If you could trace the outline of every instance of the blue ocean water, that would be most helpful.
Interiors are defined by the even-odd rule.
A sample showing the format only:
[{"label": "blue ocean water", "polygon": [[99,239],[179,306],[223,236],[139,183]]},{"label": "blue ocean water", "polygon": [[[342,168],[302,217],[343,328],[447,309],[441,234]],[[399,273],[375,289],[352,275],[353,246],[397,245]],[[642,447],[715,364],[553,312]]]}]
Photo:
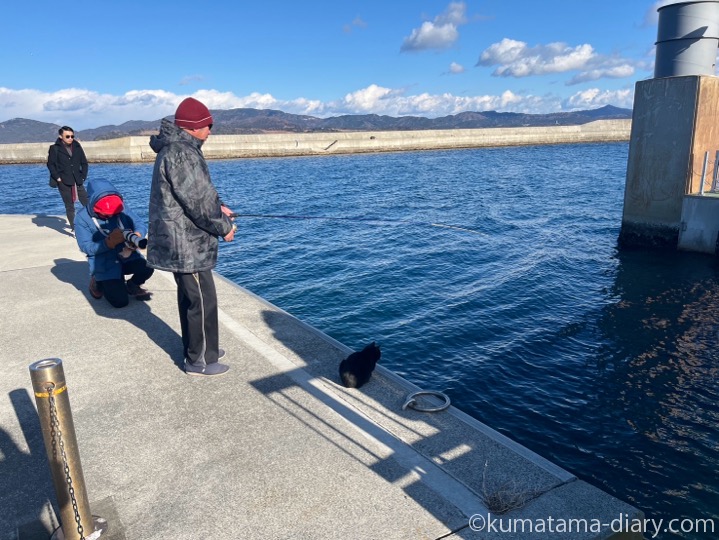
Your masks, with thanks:
[{"label": "blue ocean water", "polygon": [[[374,340],[382,345],[382,363],[421,387],[446,391],[455,406],[600,488],[640,508],[652,519],[714,519],[715,533],[660,534],[657,538],[713,538],[719,536],[719,435],[718,342],[719,278],[713,256],[617,251],[616,243],[621,223],[628,144],[618,143],[436,151],[370,155],[210,161],[212,176],[224,201],[237,213],[355,218],[374,221],[239,218],[237,241],[222,244],[217,271],[354,349]],[[41,164],[0,167],[6,189],[0,196],[0,213],[64,214],[60,197],[47,186],[47,171]],[[135,211],[146,217],[152,165],[91,165],[91,178],[103,176],[115,182]],[[428,223],[453,225],[480,231],[475,233],[433,226]]]}]

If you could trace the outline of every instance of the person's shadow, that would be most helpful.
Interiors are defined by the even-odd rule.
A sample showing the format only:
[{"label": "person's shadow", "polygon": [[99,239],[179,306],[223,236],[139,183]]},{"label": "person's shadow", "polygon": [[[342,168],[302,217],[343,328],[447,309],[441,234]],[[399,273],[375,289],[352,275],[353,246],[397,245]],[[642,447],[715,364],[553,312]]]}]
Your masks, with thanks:
[{"label": "person's shadow", "polygon": [[59,280],[73,285],[88,301],[98,315],[106,318],[126,320],[144,331],[161,349],[165,351],[179,369],[184,370],[184,356],[182,348],[182,340],[178,333],[163,320],[152,312],[151,307],[146,301],[138,301],[131,298],[128,306],[121,308],[112,307],[105,299],[95,299],[91,297],[88,288],[89,280],[88,263],[84,261],[73,261],[65,258],[55,259],[55,265],[51,271]]},{"label": "person's shadow", "polygon": [[73,236],[71,232],[67,228],[68,226],[66,220],[60,217],[41,214],[36,214],[32,219],[32,223],[39,227],[43,227],[48,228],[67,236]]}]

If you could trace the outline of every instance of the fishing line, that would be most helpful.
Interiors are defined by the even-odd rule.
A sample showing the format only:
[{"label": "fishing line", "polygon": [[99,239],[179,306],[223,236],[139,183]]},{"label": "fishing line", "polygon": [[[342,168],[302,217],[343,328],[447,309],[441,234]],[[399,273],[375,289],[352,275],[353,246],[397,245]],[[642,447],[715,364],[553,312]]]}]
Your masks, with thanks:
[{"label": "fishing line", "polygon": [[365,222],[369,224],[380,225],[388,223],[392,223],[416,225],[430,226],[451,229],[486,236],[486,233],[476,230],[447,224],[406,220],[388,219],[339,217],[327,216],[288,215],[254,214],[250,214],[232,213],[229,217],[236,218],[251,218],[274,219],[320,220]]}]

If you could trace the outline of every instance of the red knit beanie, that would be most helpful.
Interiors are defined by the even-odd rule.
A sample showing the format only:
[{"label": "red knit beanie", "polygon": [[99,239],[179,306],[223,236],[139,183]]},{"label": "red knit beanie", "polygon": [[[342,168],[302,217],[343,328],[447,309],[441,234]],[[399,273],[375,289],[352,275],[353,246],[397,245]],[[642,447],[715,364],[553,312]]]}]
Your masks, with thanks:
[{"label": "red knit beanie", "polygon": [[94,205],[93,209],[96,214],[103,216],[113,216],[121,212],[124,208],[123,202],[121,197],[117,195],[110,195],[103,197]]},{"label": "red knit beanie", "polygon": [[211,125],[213,121],[210,111],[204,104],[197,100],[190,97],[182,101],[176,110],[174,124],[180,127],[190,129],[199,129]]}]

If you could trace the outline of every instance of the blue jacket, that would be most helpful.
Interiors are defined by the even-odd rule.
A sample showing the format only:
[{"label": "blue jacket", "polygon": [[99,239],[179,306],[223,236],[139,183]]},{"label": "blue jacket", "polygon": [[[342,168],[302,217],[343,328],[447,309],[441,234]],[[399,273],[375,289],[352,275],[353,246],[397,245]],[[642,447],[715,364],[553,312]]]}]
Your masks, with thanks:
[{"label": "blue jacket", "polygon": [[103,197],[109,195],[121,195],[111,182],[103,178],[94,178],[87,183],[88,205],[82,208],[78,213],[75,220],[75,234],[79,249],[87,255],[90,275],[99,281],[114,279],[123,279],[122,263],[143,257],[140,253],[134,250],[127,259],[121,259],[119,255],[126,244],[121,244],[112,249],[107,247],[105,240],[106,236],[116,228],[138,232],[141,237],[145,237],[147,229],[135,213],[130,210],[125,203],[122,213],[105,220],[101,218],[92,210],[97,202]]}]

